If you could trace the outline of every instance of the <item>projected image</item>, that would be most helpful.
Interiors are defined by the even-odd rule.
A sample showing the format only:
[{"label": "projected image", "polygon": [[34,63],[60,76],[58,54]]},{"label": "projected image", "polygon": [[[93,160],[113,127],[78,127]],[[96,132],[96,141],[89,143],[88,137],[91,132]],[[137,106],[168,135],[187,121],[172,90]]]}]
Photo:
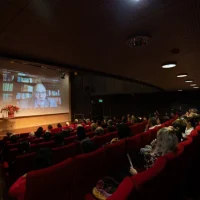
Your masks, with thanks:
[{"label": "projected image", "polygon": [[[68,93],[67,89],[68,87],[68,76],[66,76],[66,79],[60,79],[59,77],[55,77],[51,76],[51,77],[40,76],[32,74],[33,72],[29,73],[25,73],[18,71],[4,69],[1,70],[2,76],[2,96],[1,103],[2,107],[9,104],[15,105],[21,108],[20,109],[19,116],[35,115],[42,114],[50,114],[68,112],[69,110],[69,106],[67,101]],[[53,70],[52,74],[55,75],[55,73]]]}]

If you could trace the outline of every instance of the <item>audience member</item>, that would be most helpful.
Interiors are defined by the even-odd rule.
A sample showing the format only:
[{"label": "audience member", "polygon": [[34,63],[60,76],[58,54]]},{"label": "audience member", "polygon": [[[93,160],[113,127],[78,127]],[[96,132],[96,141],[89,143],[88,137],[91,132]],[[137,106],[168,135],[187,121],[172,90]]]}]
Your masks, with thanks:
[{"label": "audience member", "polygon": [[192,129],[193,131],[196,125],[195,120],[195,119],[191,117],[187,117],[189,118],[186,118],[186,127],[184,135],[183,133],[183,138],[186,138],[189,134],[190,136],[190,134],[192,131]]},{"label": "audience member", "polygon": [[44,141],[45,142],[51,141],[52,137],[52,136],[51,132],[47,132],[43,135]]},{"label": "audience member", "polygon": [[53,128],[53,126],[52,125],[48,125],[48,130],[47,128],[46,132],[50,132],[50,134]]},{"label": "audience member", "polygon": [[35,133],[34,132],[30,132],[28,138],[35,138]]},{"label": "audience member", "polygon": [[29,152],[30,144],[28,141],[21,141],[18,146],[18,151],[19,155],[23,155],[28,153]]},{"label": "audience member", "polygon": [[[170,152],[175,152],[177,149],[178,140],[176,134],[175,129],[171,127],[166,127],[164,128],[163,128],[158,131],[156,143],[155,149],[150,153],[145,155],[144,158],[145,163],[144,168],[147,169],[151,167],[152,167],[155,162],[159,157],[164,155]],[[137,174],[137,170],[131,167],[130,168],[130,174],[133,175]]]},{"label": "audience member", "polygon": [[18,140],[18,136],[10,132],[6,133],[6,135],[7,136],[9,141],[12,143],[16,143]]},{"label": "audience member", "polygon": [[113,132],[116,130],[115,126],[113,126],[113,121],[112,120],[108,120],[107,125],[108,123],[107,130],[108,133]]},{"label": "audience member", "polygon": [[[9,196],[13,198],[14,199],[20,200],[24,200],[24,196],[26,191],[26,178],[27,174],[26,174],[21,177],[10,187],[9,192]],[[35,160],[35,164],[34,169],[37,170],[45,168],[50,166],[51,164],[51,151],[49,149],[43,148],[45,149],[40,149],[36,154]]]},{"label": "audience member", "polygon": [[98,136],[100,136],[104,135],[104,129],[101,127],[97,127],[95,131],[95,135]]},{"label": "audience member", "polygon": [[97,126],[95,123],[92,123],[91,126],[91,130],[94,131],[96,130]]},{"label": "audience member", "polygon": [[70,135],[70,129],[65,129],[67,130],[63,130],[61,133],[64,138],[71,136]]},{"label": "audience member", "polygon": [[183,140],[183,136],[185,132],[186,126],[186,121],[183,119],[178,119],[174,121],[172,125],[175,129],[176,130],[176,134],[179,142],[181,142]]},{"label": "audience member", "polygon": [[131,133],[130,135],[130,129],[127,125],[122,123],[123,124],[119,124],[117,127],[118,133],[118,138],[115,138],[111,140],[111,143],[113,143],[117,142],[122,139],[129,137],[130,137]]},{"label": "audience member", "polygon": [[55,142],[57,147],[62,146],[65,144],[64,141],[64,137],[62,133],[57,133],[56,135],[55,133],[54,140]]},{"label": "audience member", "polygon": [[157,119],[154,117],[150,117],[152,118],[149,118],[148,124],[146,126],[145,131],[147,131],[147,130],[155,128],[155,127],[160,125],[157,124]]},{"label": "audience member", "polygon": [[35,135],[37,138],[41,138],[43,134],[43,132],[44,132],[42,127],[39,127],[35,133]]},{"label": "audience member", "polygon": [[57,128],[62,128],[62,127],[61,123],[58,123],[57,126]]},{"label": "audience member", "polygon": [[90,140],[91,139],[87,137],[85,131],[85,129],[84,128],[80,126],[80,127],[77,128],[77,133],[78,139],[80,142],[80,147],[83,153],[88,153],[94,150],[95,149],[96,149],[94,142]]}]

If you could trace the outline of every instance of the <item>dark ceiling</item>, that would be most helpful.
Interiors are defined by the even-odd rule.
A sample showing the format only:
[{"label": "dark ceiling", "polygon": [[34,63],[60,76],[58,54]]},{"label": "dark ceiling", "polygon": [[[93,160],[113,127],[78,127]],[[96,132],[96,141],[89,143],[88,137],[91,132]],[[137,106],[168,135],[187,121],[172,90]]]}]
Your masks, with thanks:
[{"label": "dark ceiling", "polygon": [[[188,79],[192,79],[200,86],[200,81],[199,77],[200,73],[200,0],[93,0],[0,0],[0,56],[18,58],[43,62],[65,65],[77,66],[81,68],[120,76],[141,81],[159,87],[168,91],[181,89],[186,90],[192,89],[189,85],[189,83],[185,83],[183,78],[176,78],[176,74],[184,72],[188,73]],[[129,48],[126,44],[126,40],[129,35],[142,33],[144,32],[149,34],[153,37],[151,43],[146,46],[142,47]],[[177,61],[177,67],[172,69],[162,69],[161,64],[168,61]],[[175,48],[181,49],[179,54],[172,54],[171,50]]]}]

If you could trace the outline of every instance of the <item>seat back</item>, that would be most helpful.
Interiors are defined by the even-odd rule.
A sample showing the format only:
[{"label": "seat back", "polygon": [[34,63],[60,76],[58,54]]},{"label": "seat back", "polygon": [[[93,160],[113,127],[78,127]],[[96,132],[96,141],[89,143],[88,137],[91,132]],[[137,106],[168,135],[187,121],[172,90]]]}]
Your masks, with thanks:
[{"label": "seat back", "polygon": [[69,158],[76,156],[78,152],[77,152],[80,145],[79,143],[71,143],[71,144],[60,147],[54,148],[52,148],[52,162],[53,164],[57,164],[57,163],[61,162],[66,159]]},{"label": "seat back", "polygon": [[32,170],[33,170],[34,165],[34,161],[35,153],[28,153],[30,154],[21,155],[16,157],[14,164],[13,163],[12,167],[10,171],[10,175],[11,175],[13,181],[14,181],[23,175]]},{"label": "seat back", "polygon": [[105,159],[104,161],[105,155],[105,148],[101,148],[96,151],[88,154],[84,154],[76,156],[75,159],[75,167],[73,184],[72,193],[72,200],[84,199],[85,194],[89,193],[92,191],[93,187],[95,187],[97,182],[105,175],[104,169],[106,168],[104,167]]},{"label": "seat back", "polygon": [[64,139],[66,145],[70,144],[74,141],[78,139],[79,138],[75,135],[73,136],[72,136],[65,138]]},{"label": "seat back", "polygon": [[73,172],[74,163],[73,159],[70,158],[56,165],[43,169],[35,171],[29,172],[27,175],[26,181],[26,185],[25,200],[45,200],[43,199],[54,200],[58,199],[61,200],[70,200],[72,183],[73,182],[74,170]]},{"label": "seat back", "polygon": [[55,147],[56,143],[53,141],[49,141],[51,142],[43,142],[38,144],[38,147],[41,148],[51,148]]},{"label": "seat back", "polygon": [[130,126],[130,130],[132,135],[135,135],[139,133],[139,125],[137,124],[133,124],[135,125]]}]

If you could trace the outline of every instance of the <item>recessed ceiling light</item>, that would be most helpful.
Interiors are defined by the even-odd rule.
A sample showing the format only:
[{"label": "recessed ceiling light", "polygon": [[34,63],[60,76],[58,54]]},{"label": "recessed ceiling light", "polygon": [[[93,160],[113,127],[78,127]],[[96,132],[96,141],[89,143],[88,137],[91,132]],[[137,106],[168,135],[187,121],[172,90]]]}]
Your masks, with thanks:
[{"label": "recessed ceiling light", "polygon": [[178,90],[180,92],[184,90]]},{"label": "recessed ceiling light", "polygon": [[192,80],[185,80],[186,83],[192,83],[194,81]]},{"label": "recessed ceiling light", "polygon": [[177,77],[180,78],[187,77],[188,74],[186,73],[182,73],[184,74],[178,74]]},{"label": "recessed ceiling light", "polygon": [[192,88],[198,89],[200,87],[197,86],[195,87]]},{"label": "recessed ceiling light", "polygon": [[190,86],[195,87],[193,86],[197,86],[197,84],[190,84]]},{"label": "recessed ceiling light", "polygon": [[171,68],[176,67],[176,64],[174,63],[167,63],[169,64],[164,64],[163,63],[162,68],[167,69]]}]

